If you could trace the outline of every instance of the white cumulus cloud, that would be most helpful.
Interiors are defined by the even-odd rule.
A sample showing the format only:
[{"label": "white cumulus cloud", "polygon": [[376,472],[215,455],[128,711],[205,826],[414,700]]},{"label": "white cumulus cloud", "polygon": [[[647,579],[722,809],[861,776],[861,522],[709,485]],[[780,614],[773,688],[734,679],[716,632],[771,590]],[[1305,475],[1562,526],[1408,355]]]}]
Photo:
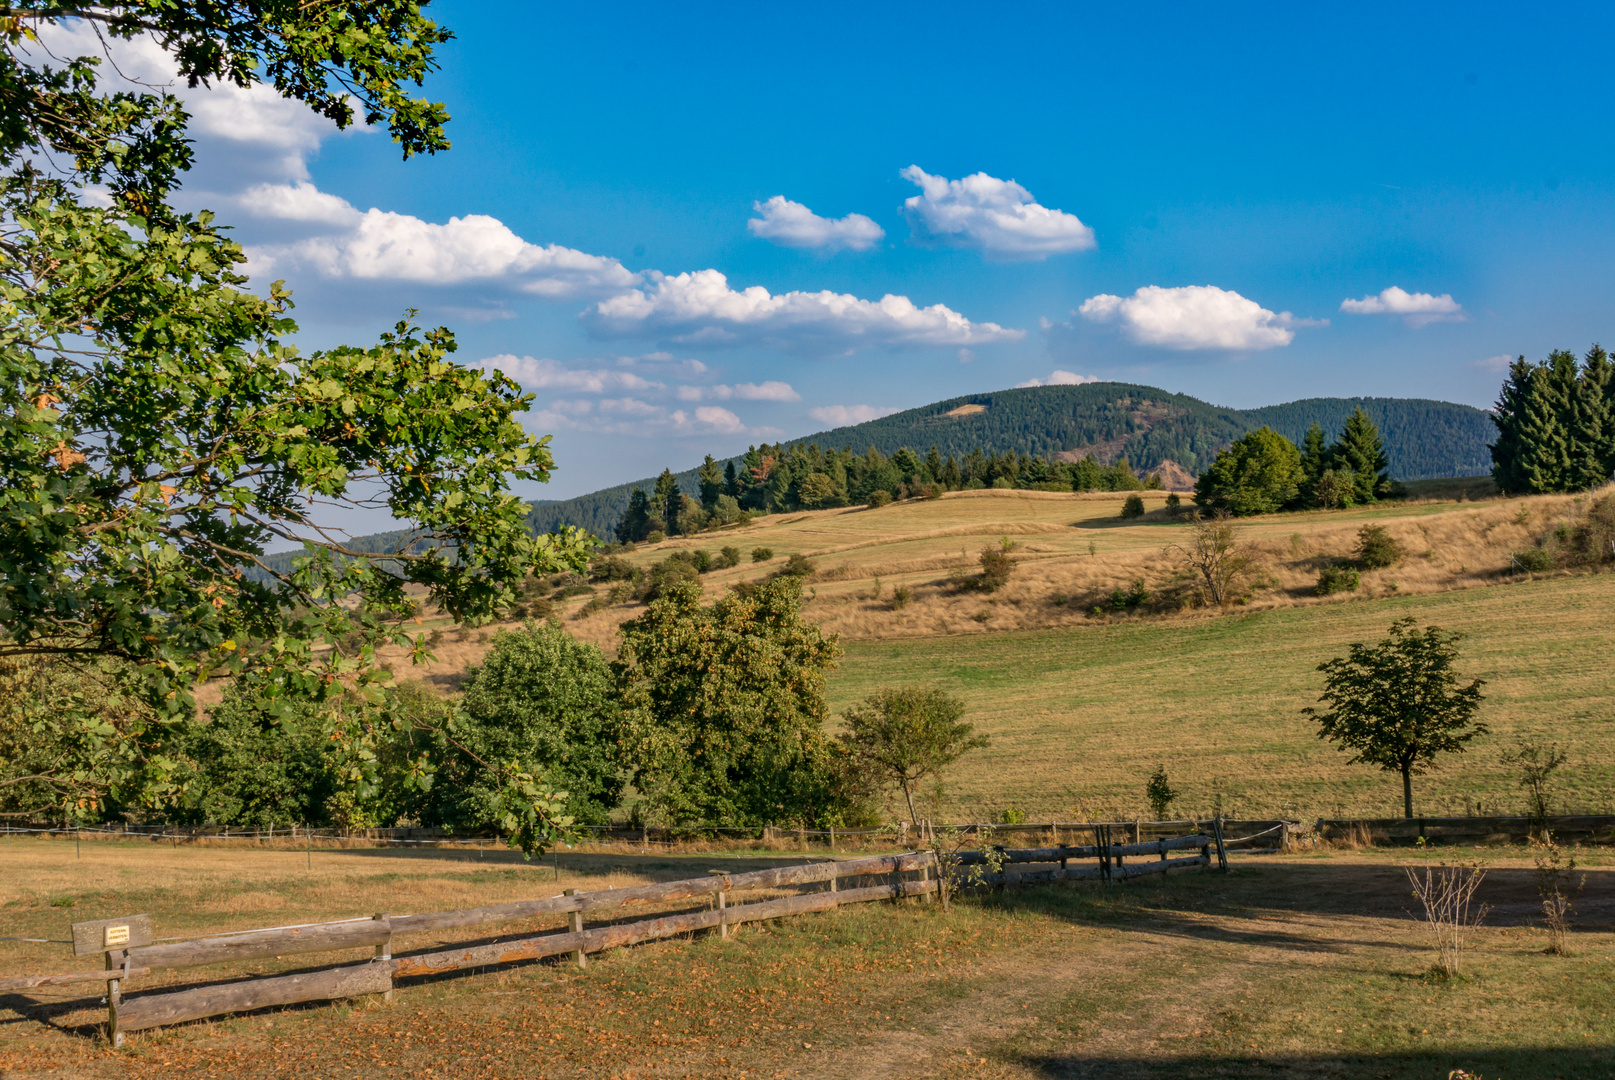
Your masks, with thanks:
[{"label": "white cumulus cloud", "polygon": [[595,393],[632,391],[640,392],[666,389],[664,384],[650,381],[630,371],[606,369],[572,369],[552,359],[501,354],[480,360],[479,366],[486,370],[499,370],[528,390],[558,390],[574,392]]},{"label": "white cumulus cloud", "polygon": [[1093,230],[1071,213],[1039,205],[1028,190],[1013,180],[1005,181],[981,172],[956,181],[927,173],[914,164],[902,170],[901,175],[921,188],[922,194],[905,200],[904,210],[914,241],[978,249],[994,257],[1005,259],[1043,259],[1049,255],[1089,249],[1095,246]]},{"label": "white cumulus cloud", "polygon": [[1410,293],[1397,286],[1392,286],[1375,295],[1369,295],[1357,300],[1344,299],[1339,307],[1342,312],[1359,315],[1387,315],[1403,317],[1409,325],[1417,327],[1440,321],[1464,321],[1468,316],[1450,294]]},{"label": "white cumulus cloud", "polygon": [[807,412],[812,419],[838,427],[863,423],[896,413],[900,409],[865,405],[831,405],[811,408]]},{"label": "white cumulus cloud", "polygon": [[677,397],[683,401],[720,400],[754,400],[784,402],[800,400],[800,396],[789,383],[771,380],[760,383],[744,383],[731,386],[723,384],[704,386],[681,385],[677,391]]},{"label": "white cumulus cloud", "polygon": [[733,412],[717,406],[702,406],[696,408],[691,416],[682,410],[676,410],[670,416],[675,427],[686,433],[699,433],[732,434],[744,432],[748,429],[742,420]]},{"label": "white cumulus cloud", "polygon": [[754,202],[754,209],[760,216],[747,221],[748,228],[754,235],[784,246],[832,250],[843,248],[858,251],[867,250],[885,237],[884,230],[869,217],[853,212],[840,219],[822,218],[804,205],[777,195],[764,202]]},{"label": "white cumulus cloud", "polygon": [[800,347],[850,348],[865,344],[893,346],[962,345],[1019,340],[1025,333],[989,322],[975,323],[941,304],[921,308],[906,297],[888,294],[877,302],[827,291],[772,293],[758,285],[735,291],[721,272],[711,269],[675,275],[647,271],[648,284],[602,300],[582,313],[586,328],[600,336],[655,335],[686,343],[716,345],[770,340]]},{"label": "white cumulus cloud", "polygon": [[1130,298],[1101,293],[1086,300],[1076,312],[1091,322],[1116,324],[1129,339],[1138,344],[1182,350],[1220,349],[1233,350],[1258,350],[1289,345],[1295,336],[1292,327],[1327,324],[1296,319],[1288,312],[1275,313],[1233,291],[1207,285],[1166,288],[1155,286],[1140,287]]},{"label": "white cumulus cloud", "polygon": [[1017,384],[1016,388],[1026,388],[1048,386],[1071,385],[1078,385],[1100,381],[1097,376],[1083,375],[1060,369],[1055,369],[1047,378],[1033,378]]},{"label": "white cumulus cloud", "polygon": [[320,192],[309,184],[261,184],[243,195],[244,208],[260,216],[341,226],[339,231],[287,245],[254,250],[255,269],[285,262],[303,263],[330,277],[451,284],[474,280],[499,280],[525,292],[556,299],[613,292],[629,288],[642,280],[614,258],[594,255],[552,243],[544,247],[525,241],[495,217],[477,214],[451,218],[446,224],[431,223],[410,215],[376,209],[360,212],[338,197]]},{"label": "white cumulus cloud", "polygon": [[1470,366],[1485,371],[1497,373],[1506,372],[1517,358],[1512,354],[1499,354],[1472,362]]}]

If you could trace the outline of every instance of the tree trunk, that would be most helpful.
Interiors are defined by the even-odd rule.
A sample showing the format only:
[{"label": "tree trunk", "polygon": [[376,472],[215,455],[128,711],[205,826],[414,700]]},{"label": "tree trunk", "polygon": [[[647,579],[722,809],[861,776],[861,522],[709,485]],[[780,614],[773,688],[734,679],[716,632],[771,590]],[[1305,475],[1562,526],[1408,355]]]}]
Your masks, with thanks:
[{"label": "tree trunk", "polygon": [[1402,773],[1404,792],[1404,817],[1410,820],[1413,816],[1413,810],[1411,776],[1410,766],[1403,766]]},{"label": "tree trunk", "polygon": [[910,788],[906,780],[901,784],[910,813],[910,822],[917,824],[917,818]]}]

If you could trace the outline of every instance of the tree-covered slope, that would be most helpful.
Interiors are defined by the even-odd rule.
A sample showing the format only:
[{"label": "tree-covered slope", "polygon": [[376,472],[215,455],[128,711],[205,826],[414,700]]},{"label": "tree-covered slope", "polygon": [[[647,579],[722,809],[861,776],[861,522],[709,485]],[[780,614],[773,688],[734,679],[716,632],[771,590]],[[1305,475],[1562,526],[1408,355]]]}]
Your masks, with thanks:
[{"label": "tree-covered slope", "polygon": [[[1486,411],[1433,399],[1319,398],[1245,411],[1217,407],[1195,398],[1137,384],[1103,383],[1016,389],[956,397],[861,424],[828,430],[784,443],[864,450],[871,446],[888,455],[905,446],[922,453],[934,444],[942,455],[961,456],[977,448],[985,453],[1017,452],[1044,457],[1091,453],[1104,463],[1123,457],[1141,471],[1168,459],[1197,474],[1220,449],[1247,431],[1268,424],[1297,442],[1315,420],[1332,439],[1355,407],[1361,405],[1381,428],[1393,478],[1413,479],[1486,474],[1492,427]],[[540,532],[571,523],[608,539],[634,488],[652,489],[654,480],[646,479],[535,507],[529,519]],[[684,492],[696,492],[695,469],[675,474]]]}]

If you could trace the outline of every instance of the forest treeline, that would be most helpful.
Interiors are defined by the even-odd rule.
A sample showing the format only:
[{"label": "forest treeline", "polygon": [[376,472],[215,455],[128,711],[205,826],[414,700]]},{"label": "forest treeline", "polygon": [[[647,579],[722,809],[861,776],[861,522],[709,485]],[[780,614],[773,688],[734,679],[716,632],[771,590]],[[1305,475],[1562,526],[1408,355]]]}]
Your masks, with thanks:
[{"label": "forest treeline", "polygon": [[1494,479],[1502,491],[1513,495],[1590,489],[1610,480],[1615,472],[1615,367],[1606,351],[1595,343],[1580,362],[1570,351],[1556,350],[1542,363],[1531,363],[1521,355],[1511,366],[1494,413],[1498,436],[1492,450]]},{"label": "forest treeline", "polygon": [[696,473],[695,494],[685,493],[672,470],[664,470],[651,491],[634,487],[624,514],[611,531],[619,542],[636,542],[701,531],[750,519],[749,515],[861,505],[877,506],[916,496],[936,497],[946,492],[992,488],[1064,492],[1138,490],[1162,485],[1157,476],[1136,476],[1126,459],[1104,466],[1091,456],[1076,462],[1060,462],[1014,452],[992,454],[974,450],[960,458],[942,455],[935,445],[922,456],[904,447],[889,457],[872,446],[862,454],[821,449],[818,445],[765,445],[751,447],[741,459],[720,465],[710,454]]},{"label": "forest treeline", "polygon": [[[1123,458],[1146,471],[1168,460],[1197,475],[1222,450],[1243,434],[1266,425],[1298,444],[1314,422],[1333,437],[1354,410],[1361,408],[1382,432],[1390,476],[1404,480],[1487,474],[1492,464],[1487,448],[1495,433],[1487,412],[1464,405],[1423,399],[1369,398],[1317,398],[1245,411],[1219,408],[1189,396],[1131,383],[1094,383],[1082,385],[1018,389],[949,399],[858,425],[840,428],[784,443],[783,448],[798,446],[873,448],[890,457],[902,449],[936,446],[941,455],[962,458],[974,451],[987,455],[1012,453],[1051,460],[1065,451],[1091,452],[1101,463]],[[634,489],[651,490],[654,477],[535,507],[528,519],[537,532],[569,523],[608,538],[622,518]],[[672,472],[682,490],[694,493],[698,484],[697,469]],[[720,467],[741,461],[719,458]]]}]

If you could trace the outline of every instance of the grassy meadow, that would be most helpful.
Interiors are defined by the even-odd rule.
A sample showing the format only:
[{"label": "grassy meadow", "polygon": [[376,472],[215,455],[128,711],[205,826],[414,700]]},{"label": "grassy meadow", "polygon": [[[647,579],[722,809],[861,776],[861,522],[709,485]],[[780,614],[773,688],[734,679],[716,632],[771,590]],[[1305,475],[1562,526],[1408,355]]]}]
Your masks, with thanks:
[{"label": "grassy meadow", "polygon": [[[872,904],[746,927],[726,941],[708,934],[597,954],[586,971],[549,961],[401,982],[391,1005],[376,998],[271,1010],[131,1034],[117,1052],[93,1034],[103,1009],[74,987],[0,996],[0,1074],[11,1080],[427,1076],[432,1078],[759,1077],[849,1080],[910,1076],[1035,1080],[1054,1076],[1263,1078],[1318,1075],[1427,1080],[1460,1068],[1475,1076],[1593,1078],[1615,1069],[1615,1027],[1609,1004],[1615,955],[1614,859],[1593,853],[1570,957],[1546,956],[1527,862],[1494,852],[1446,851],[1447,856],[1491,859],[1479,898],[1492,907],[1455,981],[1431,977],[1428,932],[1410,913],[1403,866],[1419,862],[1417,853],[1325,851],[1237,860],[1230,875],[1192,872],[1107,888],[1085,883],[966,897],[948,915],[928,903]],[[161,936],[493,901],[557,892],[548,870],[466,853],[316,852],[311,873],[299,853],[122,843],[88,844],[77,860],[70,841],[0,841],[0,935],[63,937],[69,920],[149,910]],[[563,884],[587,888],[693,874],[724,860],[614,857],[563,865]],[[268,973],[362,957],[362,951],[172,972],[130,988]],[[0,943],[0,961],[8,971],[66,969],[65,947]],[[399,953],[438,946],[424,938],[399,944]]]},{"label": "grassy meadow", "polygon": [[1062,629],[938,638],[848,642],[842,666],[829,683],[837,711],[877,687],[910,681],[938,686],[965,699],[968,716],[993,742],[949,771],[936,815],[940,819],[992,820],[1011,806],[1041,821],[1145,814],[1144,785],[1157,763],[1165,765],[1185,811],[1208,812],[1219,795],[1229,816],[1400,815],[1400,777],[1348,762],[1348,755],[1315,738],[1316,727],[1299,710],[1316,702],[1322,679],[1315,667],[1355,642],[1380,638],[1393,620],[1405,616],[1465,632],[1460,672],[1487,680],[1483,718],[1493,731],[1415,782],[1416,809],[1432,814],[1521,812],[1522,796],[1498,754],[1523,735],[1567,744],[1562,799],[1566,808],[1615,813],[1615,577],[1598,575],[1521,582],[1489,588],[1168,620],[1135,619]]}]

